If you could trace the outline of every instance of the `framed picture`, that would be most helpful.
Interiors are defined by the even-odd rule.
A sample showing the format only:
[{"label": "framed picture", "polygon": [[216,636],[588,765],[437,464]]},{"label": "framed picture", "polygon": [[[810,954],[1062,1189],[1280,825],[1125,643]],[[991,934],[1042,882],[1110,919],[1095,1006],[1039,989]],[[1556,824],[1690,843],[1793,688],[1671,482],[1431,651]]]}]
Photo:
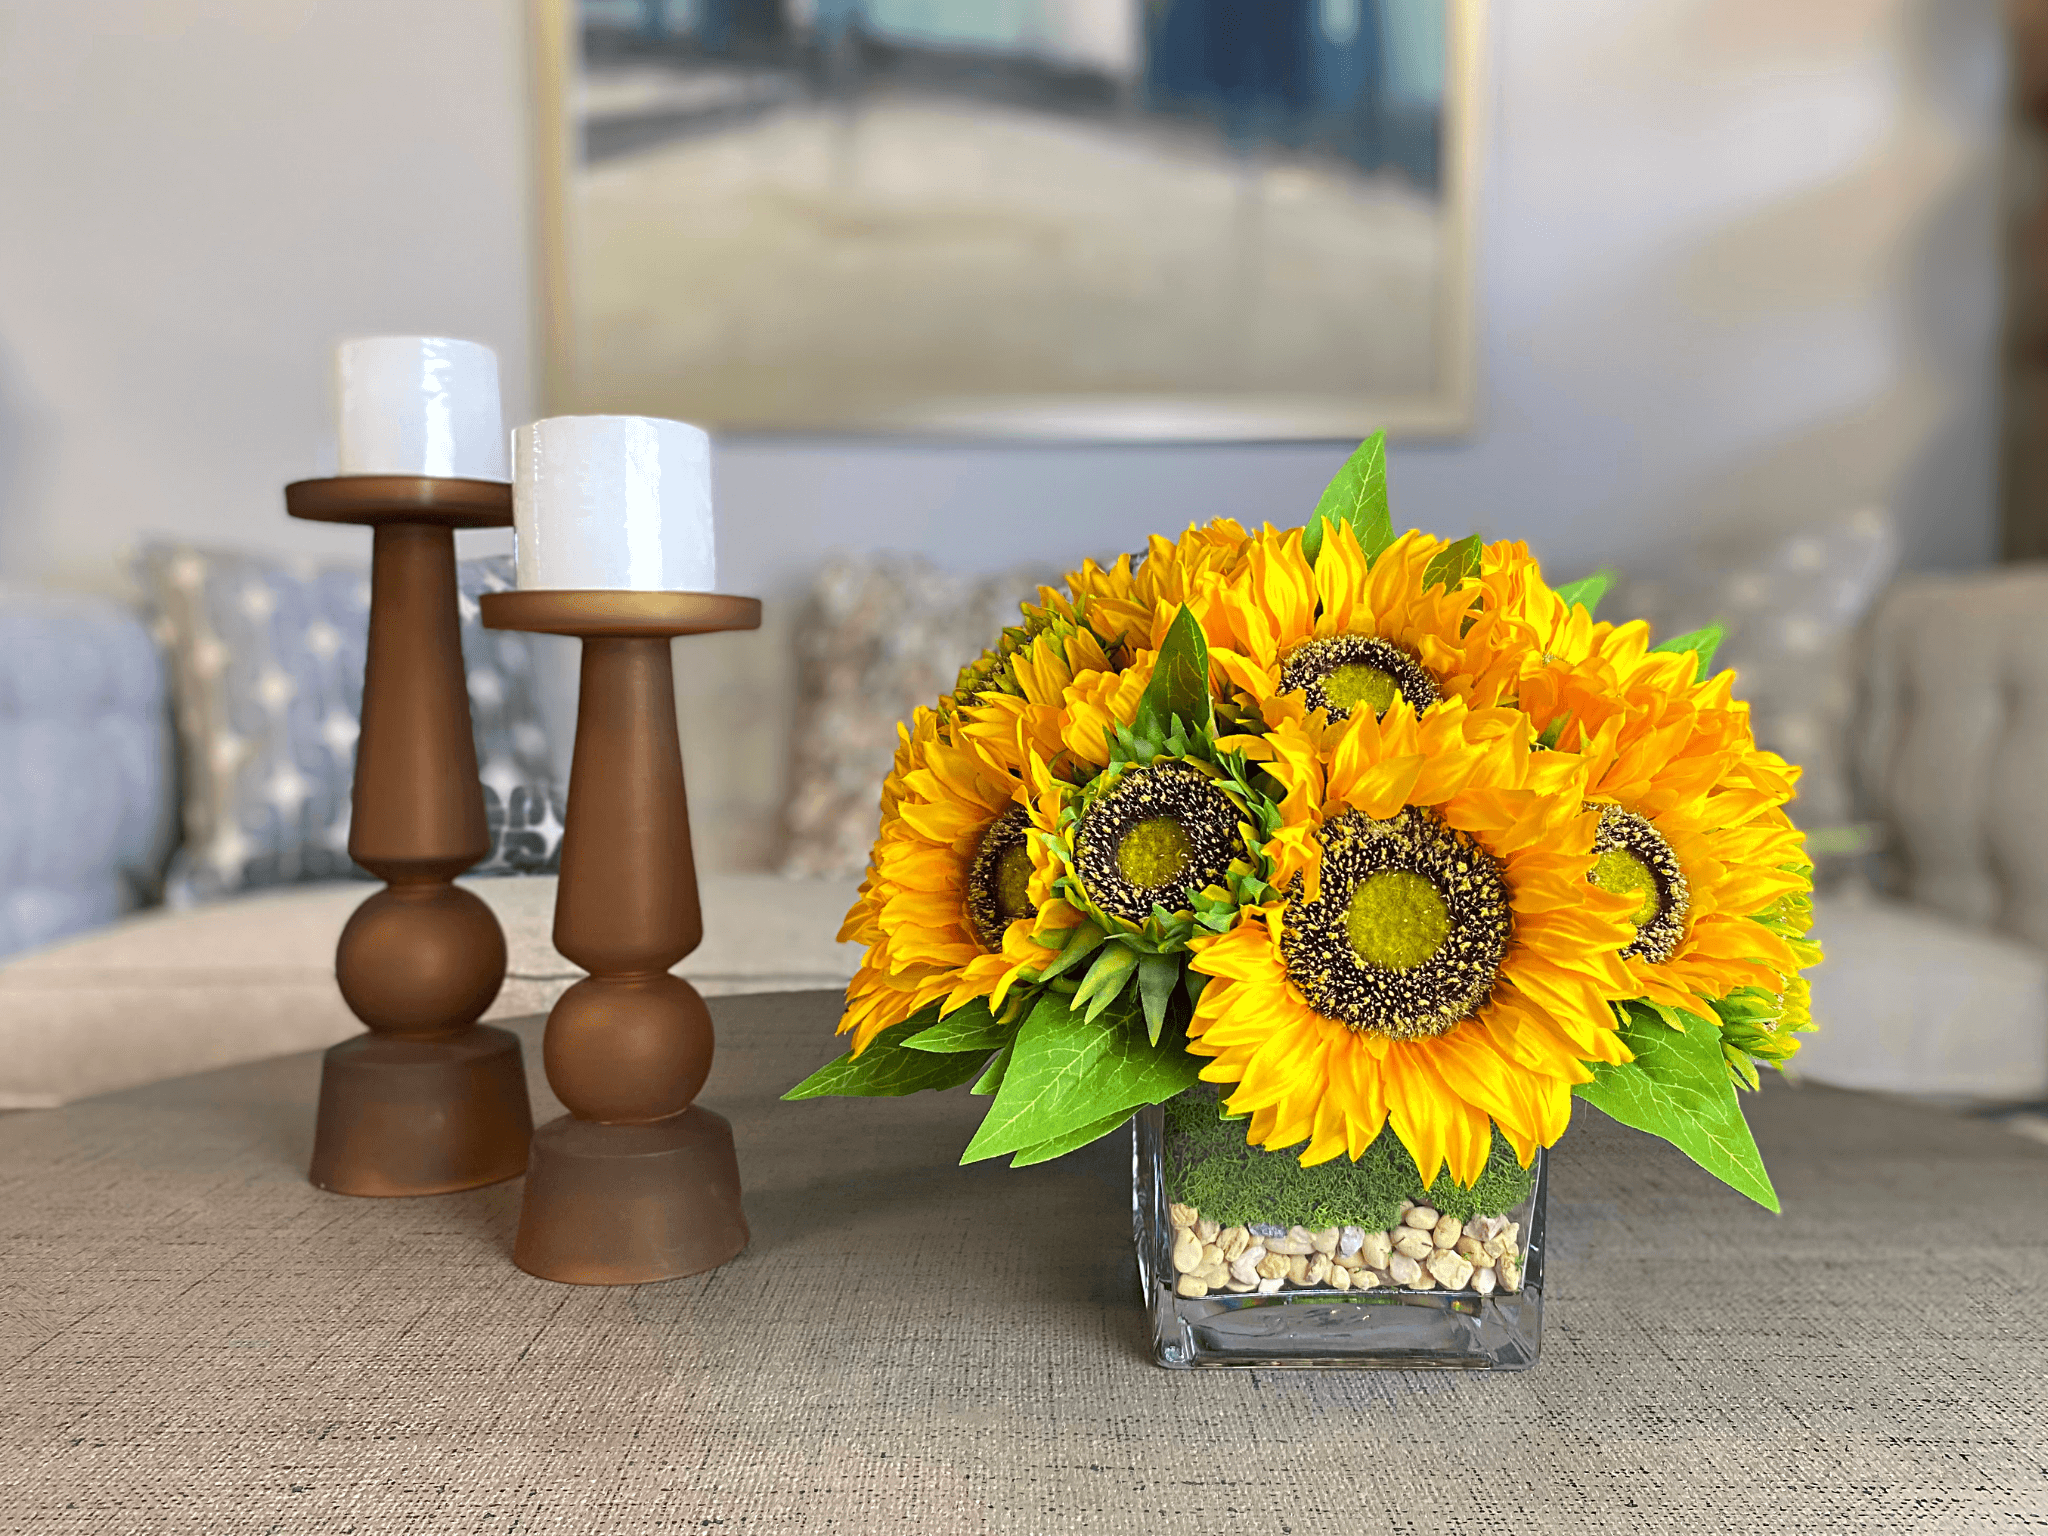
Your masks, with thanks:
[{"label": "framed picture", "polygon": [[668,415],[732,432],[889,433],[986,438],[1357,438],[1376,426],[1411,435],[1455,435],[1469,424],[1474,384],[1473,235],[1484,0],[537,0],[545,372],[550,410]]}]

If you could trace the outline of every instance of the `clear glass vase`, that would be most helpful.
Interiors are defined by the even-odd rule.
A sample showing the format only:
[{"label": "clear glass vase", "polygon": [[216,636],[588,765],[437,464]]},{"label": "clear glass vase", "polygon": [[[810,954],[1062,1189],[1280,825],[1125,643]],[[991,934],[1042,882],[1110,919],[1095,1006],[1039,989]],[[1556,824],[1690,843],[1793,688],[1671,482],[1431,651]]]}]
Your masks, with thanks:
[{"label": "clear glass vase", "polygon": [[[1217,1206],[1231,1224],[1203,1215],[1190,1194],[1219,1187],[1215,1166],[1205,1175],[1186,1137],[1169,1136],[1167,1107],[1141,1109],[1133,1123],[1134,1232],[1143,1300],[1151,1316],[1154,1357],[1163,1366],[1526,1370],[1538,1357],[1542,1314],[1545,1190],[1543,1153],[1536,1154],[1523,1199],[1502,1212],[1470,1211],[1466,1221],[1413,1200],[1380,1207],[1388,1225],[1369,1232],[1360,1224],[1320,1227],[1255,1218],[1257,1194]],[[1232,1167],[1274,1176],[1254,1187],[1281,1187],[1294,1168],[1254,1166],[1257,1159],[1296,1161],[1293,1153],[1244,1148],[1240,1140]],[[1197,1089],[1182,1097],[1205,1105],[1214,1106],[1213,1091]]]}]

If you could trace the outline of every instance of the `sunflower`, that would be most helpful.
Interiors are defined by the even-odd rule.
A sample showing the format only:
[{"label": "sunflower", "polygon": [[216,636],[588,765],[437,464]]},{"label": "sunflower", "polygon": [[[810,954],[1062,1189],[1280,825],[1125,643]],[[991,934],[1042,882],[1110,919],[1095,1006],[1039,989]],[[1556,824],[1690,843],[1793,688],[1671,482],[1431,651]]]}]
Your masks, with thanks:
[{"label": "sunflower", "polygon": [[1182,603],[1192,605],[1201,619],[1219,580],[1238,570],[1252,541],[1244,528],[1232,519],[1220,519],[1203,526],[1189,526],[1177,542],[1154,534],[1142,557],[1120,556],[1106,568],[1091,560],[1065,578],[1065,595],[1049,589],[1041,594],[1046,606],[1067,611],[1089,626],[1107,646],[1155,650]]},{"label": "sunflower", "polygon": [[[1300,712],[1320,711],[1336,722],[1364,709],[1382,715],[1397,702],[1417,715],[1444,698],[1458,698],[1479,709],[1512,697],[1516,680],[1532,648],[1528,630],[1482,602],[1483,585],[1430,569],[1448,561],[1452,546],[1424,532],[1407,532],[1370,561],[1350,524],[1330,523],[1313,565],[1304,552],[1301,529],[1265,529],[1250,541],[1240,566],[1199,611],[1220,673],[1269,726]],[[1518,557],[1514,546],[1497,545],[1481,553],[1481,570]]]},{"label": "sunflower", "polygon": [[960,709],[960,732],[988,761],[1002,766],[1021,780],[1029,777],[1029,765],[1036,760],[1066,781],[1083,783],[1108,765],[1113,727],[1131,723],[1154,669],[1155,653],[1142,651],[1125,666],[1115,666],[1093,631],[1060,621],[1029,640],[1004,659],[1001,687],[985,687]]},{"label": "sunflower", "polygon": [[1568,1125],[1572,1084],[1592,1079],[1588,1063],[1628,1061],[1610,1004],[1633,993],[1620,953],[1631,937],[1629,898],[1586,888],[1600,813],[1586,807],[1581,759],[1537,750],[1527,720],[1510,709],[1473,710],[1454,697],[1418,716],[1414,709],[1356,710],[1343,722],[1282,720],[1267,740],[1235,739],[1287,788],[1282,827],[1265,848],[1282,898],[1251,910],[1224,935],[1197,939],[1191,969],[1209,978],[1193,1013],[1188,1050],[1207,1059],[1203,1080],[1234,1084],[1229,1111],[1250,1116],[1249,1140],[1277,1151],[1305,1142],[1304,1166],[1362,1153],[1390,1123],[1428,1181],[1447,1163],[1452,1178],[1469,1185],[1485,1169],[1494,1123],[1525,1164]]},{"label": "sunflower", "polygon": [[[1520,706],[1540,733],[1585,762],[1587,802],[1601,813],[1590,882],[1633,899],[1633,936],[1621,951],[1639,997],[1661,1007],[1712,1018],[1715,1005],[1744,989],[1783,1002],[1800,969],[1819,955],[1803,938],[1810,915],[1810,881],[1802,837],[1782,808],[1796,787],[1798,770],[1755,745],[1745,706],[1731,697],[1732,672],[1700,681],[1694,654],[1651,652],[1643,626],[1588,626],[1581,610],[1553,651],[1521,684]],[[1790,1006],[1796,1034],[1802,1009],[1795,989]]]},{"label": "sunflower", "polygon": [[895,764],[883,787],[881,828],[860,893],[838,936],[866,946],[864,962],[850,984],[839,1031],[853,1034],[856,1055],[878,1033],[936,1002],[946,1013],[979,996],[999,1008],[1012,984],[1044,967],[1059,944],[1041,945],[1036,939],[1078,925],[1081,916],[1052,890],[1056,869],[1035,833],[1050,831],[1060,798],[1048,780],[1027,794],[1023,780],[983,757],[935,710],[920,708],[900,732]]}]

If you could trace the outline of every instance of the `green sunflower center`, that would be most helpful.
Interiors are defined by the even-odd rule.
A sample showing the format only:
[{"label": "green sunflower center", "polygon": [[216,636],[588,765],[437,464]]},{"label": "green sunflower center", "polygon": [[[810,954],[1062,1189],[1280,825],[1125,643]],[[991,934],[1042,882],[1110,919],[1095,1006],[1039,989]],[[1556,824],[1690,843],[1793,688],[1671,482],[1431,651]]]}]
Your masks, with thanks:
[{"label": "green sunflower center", "polygon": [[1478,843],[1421,808],[1408,807],[1383,822],[1353,811],[1327,822],[1318,834],[1322,854],[1319,898],[1310,902],[1300,881],[1291,891],[1281,926],[1280,950],[1289,978],[1312,1010],[1355,1029],[1402,1040],[1423,1039],[1446,1032],[1488,1002],[1506,953],[1513,925],[1509,893],[1498,861]]},{"label": "green sunflower center", "polygon": [[1339,665],[1322,682],[1322,691],[1332,710],[1348,715],[1362,706],[1370,708],[1376,716],[1383,714],[1399,693],[1399,687],[1392,674],[1363,662]]},{"label": "green sunflower center", "polygon": [[1410,970],[1424,963],[1440,949],[1449,931],[1449,910],[1431,881],[1409,870],[1393,869],[1369,875],[1355,887],[1345,912],[1346,933],[1362,962],[1387,970]]},{"label": "green sunflower center", "polygon": [[1225,878],[1232,862],[1244,856],[1240,807],[1199,769],[1175,759],[1125,769],[1084,809],[1074,834],[1074,872],[1085,895],[1103,914],[1142,924],[1158,906],[1169,912],[1188,911],[1193,895]]},{"label": "green sunflower center", "polygon": [[1161,816],[1139,822],[1125,833],[1117,846],[1116,861],[1120,874],[1135,887],[1158,887],[1167,885],[1186,868],[1192,848],[1189,836],[1176,819]]},{"label": "green sunflower center", "polygon": [[1001,951],[1004,933],[1012,922],[1032,917],[1036,910],[1029,893],[1032,864],[1028,847],[1029,817],[1023,806],[1013,806],[1005,810],[983,834],[967,874],[966,911],[977,939],[989,952]]},{"label": "green sunflower center", "polygon": [[1349,634],[1305,640],[1290,651],[1281,665],[1280,686],[1283,692],[1301,691],[1310,710],[1321,709],[1332,721],[1346,719],[1355,711],[1367,707],[1380,716],[1400,698],[1419,714],[1441,696],[1434,680],[1416,658],[1397,645],[1371,635]]},{"label": "green sunflower center", "polygon": [[1035,908],[1029,897],[1029,882],[1033,871],[1029,851],[1021,842],[1003,849],[996,862],[993,884],[993,895],[998,913],[1005,923],[1033,915]]},{"label": "green sunflower center", "polygon": [[1658,914],[1661,904],[1655,875],[1641,857],[1624,847],[1611,847],[1597,855],[1589,878],[1596,887],[1612,893],[1640,897],[1638,908],[1629,918],[1639,928]]},{"label": "green sunflower center", "polygon": [[1630,919],[1637,929],[1634,939],[1622,950],[1623,956],[1660,964],[1670,959],[1684,935],[1690,902],[1687,880],[1669,843],[1648,819],[1613,805],[1604,806],[1594,840],[1595,858],[1587,880],[1600,889],[1639,899]]}]

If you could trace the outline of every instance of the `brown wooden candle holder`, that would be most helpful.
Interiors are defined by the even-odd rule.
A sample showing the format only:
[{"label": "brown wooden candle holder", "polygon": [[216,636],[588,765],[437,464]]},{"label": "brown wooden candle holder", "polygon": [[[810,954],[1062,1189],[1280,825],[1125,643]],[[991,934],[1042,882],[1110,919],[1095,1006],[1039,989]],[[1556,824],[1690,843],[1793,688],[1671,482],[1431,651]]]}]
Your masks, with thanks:
[{"label": "brown wooden candle holder", "polygon": [[425,1196],[513,1179],[525,1169],[532,1122],[519,1041],[512,1033],[476,1023],[503,985],[506,943],[491,908],[452,880],[490,851],[459,634],[453,530],[511,525],[511,487],[500,482],[403,476],[344,476],[287,485],[287,511],[296,518],[373,527],[370,619],[348,851],[356,862],[388,883],[353,913],[336,948],[336,978],[345,1001],[371,1033],[331,1047],[324,1060],[310,1179],[319,1188],[361,1196]]},{"label": "brown wooden candle holder", "polygon": [[541,1278],[580,1284],[632,1284],[698,1273],[731,1260],[748,1242],[732,1133],[726,1119],[692,1102],[711,1070],[714,1031],[702,996],[669,970],[702,942],[702,923],[674,702],[670,640],[675,636],[759,627],[761,605],[755,599],[707,593],[539,590],[484,595],[481,608],[486,626],[577,636],[583,641],[578,718],[553,933],[557,950],[590,973],[560,998],[545,1025],[544,1060],[549,1083],[570,1112],[536,1132],[513,1260]]}]

